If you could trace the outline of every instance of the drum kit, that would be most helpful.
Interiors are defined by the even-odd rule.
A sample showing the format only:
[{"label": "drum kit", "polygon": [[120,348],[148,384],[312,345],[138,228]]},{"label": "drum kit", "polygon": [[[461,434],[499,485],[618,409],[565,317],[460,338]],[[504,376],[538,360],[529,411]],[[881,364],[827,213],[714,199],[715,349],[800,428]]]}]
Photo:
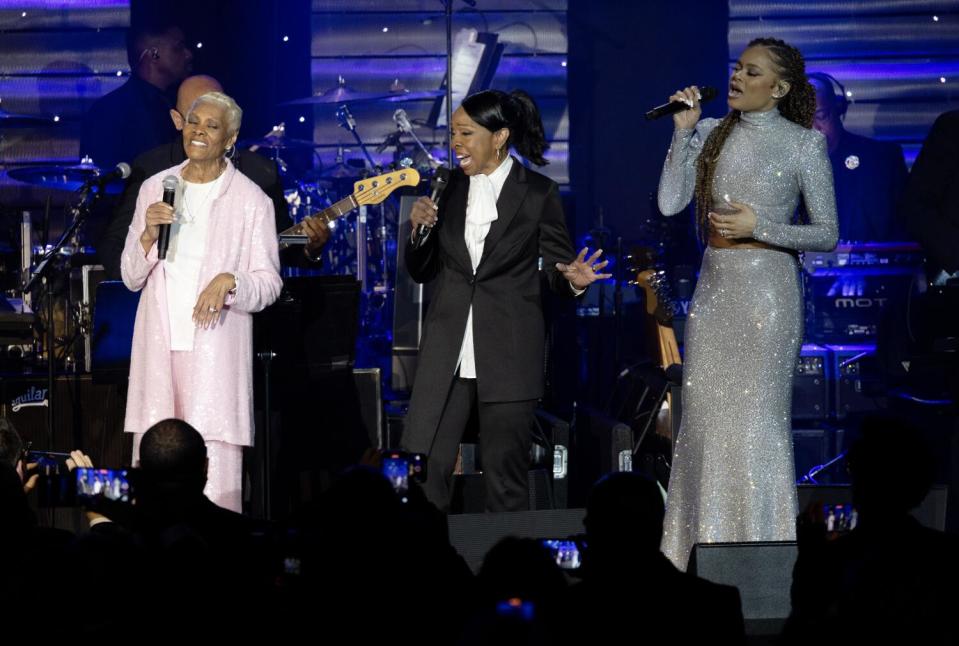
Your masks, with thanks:
[{"label": "drum kit", "polygon": [[[355,181],[397,169],[412,168],[427,181],[434,170],[445,161],[445,155],[435,151],[447,149],[445,128],[439,142],[425,123],[412,121],[400,104],[441,99],[445,91],[409,91],[396,80],[385,92],[361,92],[349,87],[342,75],[333,87],[312,96],[285,102],[282,107],[300,106],[329,107],[338,126],[348,132],[351,143],[335,142],[331,145],[287,136],[285,124],[280,124],[262,138],[239,142],[240,147],[258,150],[276,162],[284,182],[286,198],[293,221],[297,222],[351,193]],[[376,205],[360,207],[355,216],[330,222],[332,234],[324,250],[320,273],[356,276],[362,287],[361,324],[364,338],[374,341],[380,336],[388,343],[391,324],[389,309],[394,280],[398,223],[398,211],[392,202],[383,202]],[[375,104],[391,110],[396,130],[385,136],[375,147],[377,157],[393,149],[389,163],[382,164],[374,157],[374,145],[364,142],[353,106]],[[298,172],[288,158],[306,153],[316,162],[313,167]],[[315,274],[317,270],[290,267],[283,269],[286,275]],[[317,151],[320,147],[333,151],[333,158],[324,164]],[[417,134],[417,129],[430,133],[425,138]]]},{"label": "drum kit", "polygon": [[[402,107],[405,102],[436,100],[446,95],[444,91],[410,91],[396,81],[385,92],[362,92],[352,89],[341,76],[335,86],[314,95],[280,104],[284,106],[330,106],[337,124],[350,134],[351,143],[334,142],[333,146],[288,136],[282,122],[261,138],[242,141],[237,146],[259,152],[277,163],[292,220],[296,223],[350,194],[356,181],[398,169],[413,168],[426,180],[445,161],[446,137],[445,128],[436,142],[435,132],[422,122],[412,121]],[[353,275],[361,282],[364,304],[360,320],[366,335],[389,337],[389,306],[395,267],[398,209],[388,202],[360,207],[356,215],[331,222],[332,235],[324,248],[319,270],[284,268],[285,276],[312,273]],[[89,265],[95,253],[90,240],[83,240],[82,219],[101,195],[116,195],[123,191],[123,182],[98,183],[106,173],[87,157],[78,164],[30,166],[5,170],[9,178],[36,187],[72,194],[67,215],[81,216],[57,244],[33,246],[28,222],[21,230],[21,281],[18,290],[27,304],[40,285],[52,283],[57,266],[68,276],[82,265]],[[361,135],[352,106],[373,103],[392,109],[396,129],[374,148],[378,156],[393,148],[392,162],[380,165]],[[0,108],[0,139],[7,128],[41,127],[54,124],[54,118],[8,112]],[[56,307],[55,324],[61,345],[86,318],[66,314],[76,306],[65,302]],[[325,164],[318,149],[334,150],[334,158]],[[430,133],[421,139],[416,129]]]}]

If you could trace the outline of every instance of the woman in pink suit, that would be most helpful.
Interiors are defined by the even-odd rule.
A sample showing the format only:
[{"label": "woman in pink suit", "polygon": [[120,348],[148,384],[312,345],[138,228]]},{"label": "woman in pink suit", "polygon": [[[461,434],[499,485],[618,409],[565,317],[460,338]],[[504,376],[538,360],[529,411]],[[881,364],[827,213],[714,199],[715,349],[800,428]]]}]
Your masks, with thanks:
[{"label": "woman in pink suit", "polygon": [[[142,290],[134,330],[125,431],[134,434],[134,464],[139,460],[139,439],[155,422],[172,417],[183,419],[200,431],[206,441],[209,463],[206,495],[216,504],[235,511],[241,511],[242,447],[253,445],[252,364],[252,313],[263,309],[277,299],[282,286],[272,201],[251,181],[236,170],[226,157],[236,141],[243,112],[230,97],[213,91],[200,97],[192,106],[181,134],[188,161],[148,178],[142,185],[121,260],[122,277],[129,290]],[[162,201],[164,179],[172,175],[178,182],[174,209]],[[160,225],[171,224],[169,248],[165,260],[158,259]]]}]

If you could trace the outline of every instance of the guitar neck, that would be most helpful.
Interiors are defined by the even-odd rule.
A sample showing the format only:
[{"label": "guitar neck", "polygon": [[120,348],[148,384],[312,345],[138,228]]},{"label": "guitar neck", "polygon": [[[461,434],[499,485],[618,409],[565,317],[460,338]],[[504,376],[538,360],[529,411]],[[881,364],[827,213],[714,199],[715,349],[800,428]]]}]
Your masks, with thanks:
[{"label": "guitar neck", "polygon": [[[311,217],[319,218],[328,224],[332,221],[349,213],[358,206],[357,202],[353,195],[351,195],[338,201],[329,207],[311,215]],[[302,222],[287,229],[280,233],[281,236],[304,235]]]},{"label": "guitar neck", "polygon": [[659,351],[661,365],[664,369],[674,364],[682,364],[682,360],[673,328],[669,326],[658,325]]}]

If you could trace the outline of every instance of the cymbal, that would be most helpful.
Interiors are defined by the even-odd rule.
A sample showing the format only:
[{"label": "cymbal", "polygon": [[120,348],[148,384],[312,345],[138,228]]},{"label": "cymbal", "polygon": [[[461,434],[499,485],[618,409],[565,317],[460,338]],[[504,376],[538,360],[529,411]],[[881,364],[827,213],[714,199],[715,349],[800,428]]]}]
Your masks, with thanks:
[{"label": "cymbal", "polygon": [[390,92],[359,92],[347,86],[344,76],[338,76],[336,85],[315,95],[282,103],[280,105],[330,104],[334,105],[381,100],[390,95]]},{"label": "cymbal", "polygon": [[19,127],[40,126],[54,123],[54,119],[50,117],[35,115],[18,114],[9,112],[0,108],[0,128],[5,127]]},{"label": "cymbal", "polygon": [[289,105],[330,104],[334,105],[382,100],[389,95],[382,92],[373,93],[367,92],[359,92],[344,86],[341,86],[320,94],[304,98],[281,103],[280,105]]},{"label": "cymbal", "polygon": [[435,99],[446,95],[444,90],[440,90],[414,91],[404,90],[400,92],[392,92],[381,100],[394,103],[430,99]]},{"label": "cymbal", "polygon": [[270,135],[261,139],[245,140],[237,144],[241,148],[247,148],[255,146],[262,148],[267,148],[280,150],[285,149],[305,149],[314,148],[319,145],[310,140],[300,139],[289,137],[282,135]]},{"label": "cymbal", "polygon": [[318,176],[323,179],[358,179],[361,175],[361,169],[355,167],[350,165],[340,162],[319,172]]},{"label": "cymbal", "polygon": [[[99,167],[91,164],[80,164],[71,166],[34,166],[8,170],[7,175],[15,180],[36,186],[61,190],[75,191],[80,188],[88,181],[104,173]],[[107,184],[103,187],[105,193],[114,195],[122,192],[124,183],[121,179]]]}]

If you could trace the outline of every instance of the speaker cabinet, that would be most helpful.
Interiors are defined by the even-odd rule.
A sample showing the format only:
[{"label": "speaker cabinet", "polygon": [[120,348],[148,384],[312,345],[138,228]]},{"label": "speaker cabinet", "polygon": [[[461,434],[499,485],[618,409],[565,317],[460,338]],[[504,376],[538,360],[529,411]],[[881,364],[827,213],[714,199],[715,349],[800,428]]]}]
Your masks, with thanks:
[{"label": "speaker cabinet", "polygon": [[790,591],[793,569],[797,555],[796,542],[752,542],[748,543],[726,543],[698,544],[693,547],[687,571],[713,582],[737,587],[740,592],[744,619],[748,622],[752,620],[772,620],[784,622],[791,610]]},{"label": "speaker cabinet", "polygon": [[68,376],[58,376],[54,383],[54,416],[52,434],[48,428],[47,417],[51,401],[47,378],[40,376],[5,377],[0,382],[0,389],[5,416],[11,421],[25,442],[32,442],[32,449],[65,452],[78,448],[89,455],[96,466],[121,467],[130,464],[130,443],[125,441],[123,430],[125,411],[125,399],[117,386],[95,384],[88,373]]}]

